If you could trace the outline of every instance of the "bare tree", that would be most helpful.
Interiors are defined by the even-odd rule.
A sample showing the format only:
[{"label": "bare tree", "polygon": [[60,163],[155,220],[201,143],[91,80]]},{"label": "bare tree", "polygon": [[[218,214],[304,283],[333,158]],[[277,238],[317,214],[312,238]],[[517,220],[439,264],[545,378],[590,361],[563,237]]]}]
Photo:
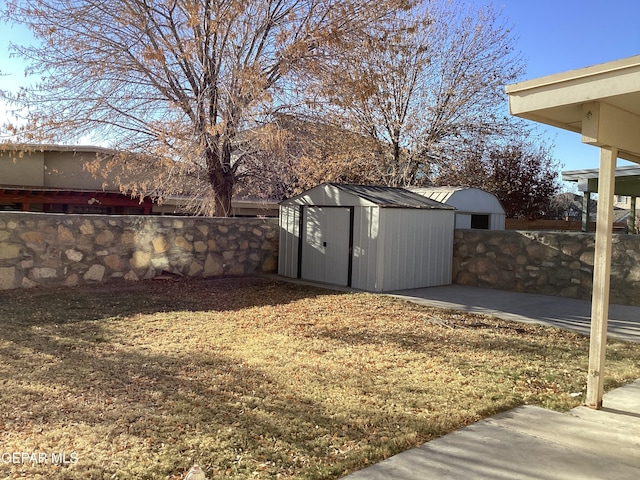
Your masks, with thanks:
[{"label": "bare tree", "polygon": [[227,216],[231,210],[231,200],[246,153],[236,147],[239,134],[267,121],[274,110],[283,109],[299,86],[297,80],[321,71],[317,64],[324,59],[321,51],[339,51],[351,45],[361,32],[374,30],[397,7],[407,7],[410,2],[401,0],[112,0],[9,0],[4,7],[5,19],[29,26],[38,42],[31,46],[13,46],[14,52],[31,62],[27,72],[42,80],[13,96],[5,92],[4,99],[28,109],[27,123],[4,126],[23,141],[70,141],[88,135],[128,154],[113,159],[126,166],[140,182],[125,187],[142,195],[190,194],[209,199],[204,212]]},{"label": "bare tree", "polygon": [[296,116],[278,115],[267,125],[252,133],[246,143],[253,147],[258,147],[258,151],[247,157],[240,173],[247,193],[260,197],[283,199],[325,182],[354,183],[370,183],[376,176],[380,157],[385,154],[380,149],[380,145],[369,137],[358,134],[338,126]]},{"label": "bare tree", "polygon": [[382,31],[368,30],[356,47],[335,53],[315,89],[317,93],[310,109],[324,115],[324,120],[345,126],[384,145],[385,156],[379,157],[378,167],[371,181],[392,185],[408,185],[428,182],[434,165],[444,163],[470,149],[477,138],[499,137],[512,127],[504,109],[505,100],[504,85],[516,80],[522,69],[520,58],[514,51],[515,40],[497,12],[490,8],[475,9],[458,2],[441,1],[421,2],[409,12],[399,11]]}]

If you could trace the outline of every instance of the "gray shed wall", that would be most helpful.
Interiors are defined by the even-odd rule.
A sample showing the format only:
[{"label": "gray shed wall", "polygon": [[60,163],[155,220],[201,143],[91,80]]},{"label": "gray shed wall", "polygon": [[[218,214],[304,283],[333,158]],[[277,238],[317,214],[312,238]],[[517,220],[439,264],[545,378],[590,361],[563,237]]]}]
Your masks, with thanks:
[{"label": "gray shed wall", "polygon": [[296,278],[298,270],[299,240],[299,225],[300,219],[299,210],[299,205],[280,205],[280,222],[279,243],[278,274],[292,278]]},{"label": "gray shed wall", "polygon": [[379,253],[379,228],[380,208],[376,206],[365,207],[357,208],[354,213],[354,235],[352,281],[352,287],[368,290],[375,290],[378,274],[377,268]]},{"label": "gray shed wall", "polygon": [[402,209],[383,209],[380,214],[380,226],[382,242],[378,263],[382,268],[378,270],[380,275],[376,287],[371,289],[377,291],[387,291],[450,284],[451,280],[454,222],[454,212],[450,210],[433,210],[426,212],[420,210]]},{"label": "gray shed wall", "polygon": [[[352,268],[351,287],[369,291],[387,291],[450,284],[452,264],[454,217],[454,210],[436,210],[385,208],[374,206],[364,206],[354,208]],[[300,223],[300,205],[281,205],[280,230],[280,250],[278,274],[297,279],[298,274]]]}]

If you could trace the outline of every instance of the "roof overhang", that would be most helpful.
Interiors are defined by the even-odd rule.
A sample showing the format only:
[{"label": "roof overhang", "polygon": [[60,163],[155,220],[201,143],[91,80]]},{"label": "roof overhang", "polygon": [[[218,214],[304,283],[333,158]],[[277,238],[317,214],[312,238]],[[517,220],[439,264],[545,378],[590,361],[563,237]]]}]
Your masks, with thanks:
[{"label": "roof overhang", "polygon": [[599,147],[616,147],[620,158],[640,163],[640,55],[628,58],[539,78],[507,86],[510,114],[578,133],[582,135],[582,142]]},{"label": "roof overhang", "polygon": [[114,155],[116,151],[109,148],[87,145],[73,145],[51,144],[29,144],[9,143],[0,143],[0,155],[4,152],[23,152],[27,153],[44,152],[63,152],[86,153],[90,153]]},{"label": "roof overhang", "polygon": [[598,209],[595,241],[591,327],[587,389],[585,403],[594,408],[602,408],[604,384],[604,368],[606,347],[612,249],[613,240],[612,234],[616,162],[617,157],[640,163],[640,55],[628,58],[519,83],[507,87],[510,113],[514,115],[582,134],[582,143],[600,147],[599,198],[602,207]]},{"label": "roof overhang", "polygon": [[[617,168],[615,172],[615,182],[614,193],[617,195],[640,197],[640,166],[623,166]],[[600,173],[599,169],[585,169],[583,170],[574,170],[562,172],[562,181],[578,182],[578,189],[583,192],[598,192],[598,186]]]}]

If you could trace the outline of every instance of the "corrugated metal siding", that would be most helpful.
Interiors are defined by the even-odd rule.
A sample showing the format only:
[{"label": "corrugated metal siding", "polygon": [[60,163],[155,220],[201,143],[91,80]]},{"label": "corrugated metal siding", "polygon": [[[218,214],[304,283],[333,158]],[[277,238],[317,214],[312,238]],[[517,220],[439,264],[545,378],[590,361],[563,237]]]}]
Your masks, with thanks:
[{"label": "corrugated metal siding", "polygon": [[379,216],[380,208],[375,206],[356,208],[354,212],[354,234],[353,257],[352,280],[352,287],[365,290],[375,290],[377,275],[377,266],[379,238]]},{"label": "corrugated metal siding", "polygon": [[280,230],[279,243],[278,274],[285,276],[295,278],[297,277],[298,269],[299,229],[299,207],[296,205],[280,205]]},{"label": "corrugated metal siding", "polygon": [[506,216],[507,215],[495,213],[490,215],[490,230],[505,230]]},{"label": "corrugated metal siding", "polygon": [[452,211],[433,211],[425,216],[414,210],[399,210],[393,211],[385,209],[381,211],[380,227],[383,232],[384,242],[378,262],[382,265],[383,277],[378,279],[377,291],[387,291],[450,284],[451,278],[453,243],[454,215]]},{"label": "corrugated metal siding", "polygon": [[456,212],[455,224],[455,228],[458,229],[470,229],[471,227],[471,214],[466,213]]}]

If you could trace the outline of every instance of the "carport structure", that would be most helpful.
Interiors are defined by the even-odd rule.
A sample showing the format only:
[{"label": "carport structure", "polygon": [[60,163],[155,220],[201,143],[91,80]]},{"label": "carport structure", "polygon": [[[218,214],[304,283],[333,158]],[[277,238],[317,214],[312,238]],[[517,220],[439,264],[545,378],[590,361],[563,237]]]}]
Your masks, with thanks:
[{"label": "carport structure", "polygon": [[[631,197],[630,212],[627,223],[629,233],[633,233],[635,229],[636,205],[637,198],[640,197],[640,166],[622,166],[616,168],[616,177],[614,191],[614,195]],[[587,233],[590,213],[591,197],[591,193],[597,193],[600,173],[598,169],[585,169],[562,172],[562,180],[565,181],[577,182],[579,191],[583,192],[582,225],[582,231]]]},{"label": "carport structure", "polygon": [[602,408],[605,356],[609,300],[615,174],[617,158],[622,158],[640,164],[640,55],[632,57],[522,82],[507,86],[510,114],[581,134],[583,143],[600,147],[599,205],[597,216],[593,290],[592,299],[590,349],[586,404],[593,408]]}]

